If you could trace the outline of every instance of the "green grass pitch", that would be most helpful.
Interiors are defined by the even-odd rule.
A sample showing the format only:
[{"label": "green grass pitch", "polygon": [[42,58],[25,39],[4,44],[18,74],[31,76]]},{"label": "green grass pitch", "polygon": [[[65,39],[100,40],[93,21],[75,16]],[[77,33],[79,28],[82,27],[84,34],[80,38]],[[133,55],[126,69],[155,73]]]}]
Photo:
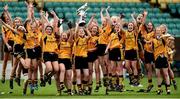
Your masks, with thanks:
[{"label": "green grass pitch", "polygon": [[[161,95],[156,95],[156,91],[157,87],[156,80],[157,82],[156,78],[153,78],[153,82],[154,86],[153,90],[149,93],[136,92],[140,89],[145,89],[147,86],[147,78],[143,78],[141,81],[141,85],[142,83],[143,87],[132,87],[129,85],[128,84],[128,79],[125,79],[124,83],[125,85],[125,89],[128,90],[134,90],[134,91],[116,92],[109,92],[109,95],[105,95],[105,88],[103,87],[100,88],[99,92],[94,92],[94,89],[93,90],[92,95],[82,96],[73,95],[75,96],[69,96],[65,93],[62,94],[62,96],[56,96],[56,89],[55,82],[56,81],[52,80],[52,85],[48,85],[48,83],[46,87],[39,87],[39,90],[35,92],[34,96],[31,96],[28,87],[27,95],[25,96],[22,95],[22,89],[23,89],[22,85],[23,81],[21,81],[21,86],[19,87],[14,81],[14,89],[12,94],[7,93],[10,91],[9,86],[9,80],[6,80],[5,84],[2,84],[0,81],[0,92],[5,92],[5,93],[0,95],[0,98],[40,98],[58,98],[62,99],[67,98],[87,98],[85,99],[92,98],[107,98],[105,99],[114,98],[145,98],[149,99],[156,98],[175,98],[180,99],[180,78],[175,78],[177,82],[178,88],[178,89],[179,90],[175,91],[172,85],[171,88],[171,93],[170,95],[166,95],[165,87],[164,85],[162,86],[163,90],[163,94]],[[95,80],[94,82],[93,87],[94,88],[95,88]]]}]

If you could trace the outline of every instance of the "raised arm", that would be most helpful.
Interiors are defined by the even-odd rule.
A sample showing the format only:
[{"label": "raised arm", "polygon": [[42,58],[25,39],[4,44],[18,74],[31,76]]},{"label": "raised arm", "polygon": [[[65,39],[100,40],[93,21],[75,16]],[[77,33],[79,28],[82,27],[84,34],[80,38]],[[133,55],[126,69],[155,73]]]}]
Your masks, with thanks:
[{"label": "raised arm", "polygon": [[144,25],[146,21],[146,19],[148,12],[145,10],[143,13],[143,19],[142,24]]},{"label": "raised arm", "polygon": [[41,10],[40,12],[40,16],[43,21],[44,24],[49,24],[49,20],[47,19],[48,13],[46,13],[46,17],[44,14],[45,12]]},{"label": "raised arm", "polygon": [[5,22],[0,19],[0,22],[6,27],[11,30],[15,33],[19,33],[9,25],[5,23]]},{"label": "raised arm", "polygon": [[68,40],[68,42],[73,43],[73,39],[74,35],[75,34],[73,30],[75,29],[72,29],[72,24],[70,20],[67,24],[69,28],[69,35],[70,33]]},{"label": "raised arm", "polygon": [[134,26],[135,26],[134,29],[135,34],[138,35],[139,31],[138,33],[138,29],[137,22],[135,18],[135,13],[134,13],[132,14],[131,15],[131,16],[133,20]]},{"label": "raised arm", "polygon": [[52,16],[53,14],[54,19],[53,24],[55,34],[56,33],[60,32],[59,31],[58,25],[59,19],[55,12],[53,11],[51,11]]},{"label": "raised arm", "polygon": [[25,2],[25,3],[27,7],[27,17],[28,19],[32,19],[33,14],[32,16],[32,10],[34,10],[33,5],[30,1],[30,3]]},{"label": "raised arm", "polygon": [[103,14],[104,8],[101,8],[100,14],[101,18],[101,22],[103,22],[104,17]]},{"label": "raised arm", "polygon": [[92,37],[92,36],[87,26],[86,28],[85,28],[88,35],[88,37]]},{"label": "raised arm", "polygon": [[91,17],[91,18],[88,23],[87,26],[89,28],[93,21],[95,16],[95,15],[94,13]]},{"label": "raised arm", "polygon": [[13,24],[11,16],[8,10],[8,6],[7,4],[4,8],[4,11],[7,15],[10,20],[10,25],[12,25]]},{"label": "raised arm", "polygon": [[40,13],[40,17],[42,21],[43,24],[42,25],[43,29],[42,27],[42,33],[44,33],[45,28],[49,23],[48,18],[47,20],[44,14],[44,11],[41,10]]},{"label": "raised arm", "polygon": [[106,15],[108,23],[111,24],[111,19],[110,15],[108,11],[110,8],[110,7],[109,5],[106,9]]},{"label": "raised arm", "polygon": [[75,33],[76,34],[77,34],[79,26],[78,22],[76,22]]},{"label": "raised arm", "polygon": [[72,29],[70,29],[69,32],[70,36],[69,34],[68,43],[69,41],[72,45],[73,41],[74,34]]},{"label": "raised arm", "polygon": [[135,13],[134,11],[131,15],[131,17],[133,20],[134,25],[137,26],[137,22],[135,18]]}]

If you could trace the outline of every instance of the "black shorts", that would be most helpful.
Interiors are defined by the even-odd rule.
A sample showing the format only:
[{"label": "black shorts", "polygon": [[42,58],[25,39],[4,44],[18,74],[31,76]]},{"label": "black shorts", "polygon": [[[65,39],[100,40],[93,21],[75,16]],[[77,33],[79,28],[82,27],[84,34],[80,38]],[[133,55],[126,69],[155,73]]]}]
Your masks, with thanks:
[{"label": "black shorts", "polygon": [[155,67],[159,69],[162,68],[168,68],[168,62],[166,57],[164,57],[158,56],[158,57],[155,61]]},{"label": "black shorts", "polygon": [[46,62],[50,61],[51,62],[58,61],[58,55],[56,53],[44,52],[43,54],[43,58],[44,62]]},{"label": "black shorts", "polygon": [[41,59],[42,55],[42,50],[41,46],[37,46],[36,48],[35,46],[35,50],[37,55],[36,54],[37,59]]},{"label": "black shorts", "polygon": [[120,61],[121,59],[121,53],[120,48],[115,48],[111,50],[109,50],[109,60],[114,61]]},{"label": "black shorts", "polygon": [[21,44],[18,44],[14,45],[14,56],[17,57],[18,55],[25,56],[24,45],[25,44],[19,45]]},{"label": "black shorts", "polygon": [[88,62],[93,62],[98,58],[97,54],[97,50],[96,50],[92,52],[88,52]]},{"label": "black shorts", "polygon": [[146,64],[151,63],[155,62],[154,61],[154,54],[149,52],[145,51],[144,55],[145,61]]},{"label": "black shorts", "polygon": [[23,75],[28,73],[28,69],[26,69],[23,67],[22,66],[22,71]]},{"label": "black shorts", "polygon": [[125,50],[125,60],[133,60],[131,61],[136,60],[137,60],[137,51],[133,49],[131,50]]},{"label": "black shorts", "polygon": [[65,65],[65,69],[68,70],[72,69],[72,66],[71,61],[72,60],[68,59],[59,58],[58,61],[59,64],[62,63]]},{"label": "black shorts", "polygon": [[36,55],[35,48],[31,49],[26,49],[26,58],[35,59],[36,59]]},{"label": "black shorts", "polygon": [[88,69],[88,64],[87,57],[83,57],[75,56],[75,69]]},{"label": "black shorts", "polygon": [[41,47],[39,46],[37,47],[36,47],[32,49],[26,49],[26,57],[32,59],[37,59],[41,58],[42,51],[41,53]]},{"label": "black shorts", "polygon": [[12,47],[12,50],[9,51],[6,45],[5,43],[4,45],[4,52],[11,53],[9,52],[13,52],[13,49],[14,41],[10,40],[9,39],[7,43]]},{"label": "black shorts", "polygon": [[98,56],[104,56],[105,55],[105,51],[107,46],[106,44],[98,44],[97,49]]}]

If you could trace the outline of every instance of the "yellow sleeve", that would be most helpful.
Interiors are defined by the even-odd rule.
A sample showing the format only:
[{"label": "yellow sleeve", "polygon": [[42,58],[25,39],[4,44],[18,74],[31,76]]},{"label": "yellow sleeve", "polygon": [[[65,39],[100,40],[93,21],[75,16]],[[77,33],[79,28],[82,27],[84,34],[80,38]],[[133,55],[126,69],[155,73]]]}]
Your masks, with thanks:
[{"label": "yellow sleeve", "polygon": [[106,29],[106,33],[110,33],[112,30],[111,25],[109,24],[107,24]]},{"label": "yellow sleeve", "polygon": [[1,26],[1,32],[4,33],[5,31],[5,27],[3,26]]}]

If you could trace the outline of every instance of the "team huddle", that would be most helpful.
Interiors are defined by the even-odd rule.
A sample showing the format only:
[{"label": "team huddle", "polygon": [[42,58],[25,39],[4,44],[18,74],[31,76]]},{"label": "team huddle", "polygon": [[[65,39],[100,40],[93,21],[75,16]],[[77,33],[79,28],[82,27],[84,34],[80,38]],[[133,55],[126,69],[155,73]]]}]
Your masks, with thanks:
[{"label": "team huddle", "polygon": [[[66,87],[68,95],[78,94],[79,95],[90,95],[93,89],[92,87],[93,83],[96,83],[96,87],[94,91],[97,93],[103,84],[107,91],[116,91],[123,92],[125,89],[123,74],[124,76],[123,70],[126,70],[129,75],[129,84],[132,86],[141,86],[140,82],[143,77],[141,67],[144,66],[147,72],[148,83],[146,92],[150,92],[154,86],[152,83],[153,70],[156,70],[157,83],[158,87],[157,94],[161,95],[163,91],[161,87],[162,83],[162,78],[165,85],[167,94],[170,94],[170,82],[173,85],[175,90],[177,90],[176,82],[174,78],[174,74],[171,68],[175,52],[174,37],[167,33],[168,30],[166,25],[162,24],[155,27],[152,22],[146,22],[146,18],[148,14],[147,10],[137,15],[131,13],[132,21],[127,23],[123,14],[116,16],[110,16],[109,11],[110,6],[105,9],[101,9],[100,13],[102,24],[100,26],[96,19],[94,14],[86,25],[79,25],[79,20],[73,25],[71,21],[60,19],[59,18],[54,11],[47,13],[41,9],[39,12],[41,18],[34,18],[34,7],[32,3],[26,3],[27,7],[27,19],[23,22],[19,16],[11,20],[11,15],[8,11],[8,6],[6,5],[1,16],[0,22],[2,25],[2,36],[4,44],[4,57],[2,73],[2,83],[5,83],[5,75],[6,67],[9,55],[12,55],[12,66],[9,83],[12,90],[14,78],[16,83],[21,86],[20,79],[22,70],[23,75],[28,77],[23,84],[23,95],[26,95],[27,88],[30,88],[32,94],[34,94],[34,90],[38,90],[38,71],[40,75],[40,86],[45,87],[47,83],[51,85],[51,79],[54,75],[57,91],[57,95],[61,95],[62,91]],[[68,31],[63,31],[61,26],[63,22],[68,26]],[[93,72],[95,68],[95,82],[93,82]],[[103,74],[103,79],[101,84],[101,69]],[[43,70],[42,64],[45,64],[45,70]],[[105,10],[106,15],[102,15]]]}]

